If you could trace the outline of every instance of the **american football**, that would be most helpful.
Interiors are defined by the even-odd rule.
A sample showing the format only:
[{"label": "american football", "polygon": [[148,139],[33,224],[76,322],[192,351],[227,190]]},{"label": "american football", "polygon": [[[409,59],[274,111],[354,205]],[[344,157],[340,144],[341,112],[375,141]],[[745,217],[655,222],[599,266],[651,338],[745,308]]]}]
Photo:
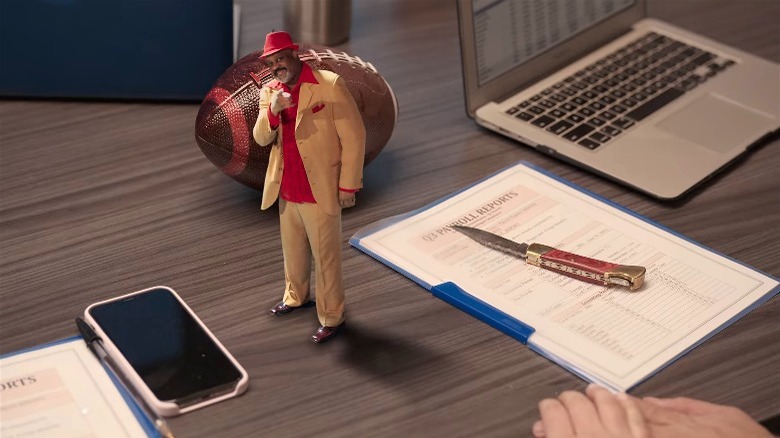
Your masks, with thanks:
[{"label": "american football", "polygon": [[[261,88],[273,78],[260,59],[261,51],[255,51],[237,61],[220,76],[202,103],[196,119],[195,138],[204,155],[223,172],[243,184],[262,191],[268,162],[269,148],[263,148],[253,140],[252,130],[258,115],[258,105]],[[375,158],[389,141],[398,116],[398,104],[392,89],[372,64],[344,52],[321,46],[301,44],[299,50],[300,59],[316,69],[333,71],[343,78],[361,113],[366,130],[366,144],[365,165]]]}]

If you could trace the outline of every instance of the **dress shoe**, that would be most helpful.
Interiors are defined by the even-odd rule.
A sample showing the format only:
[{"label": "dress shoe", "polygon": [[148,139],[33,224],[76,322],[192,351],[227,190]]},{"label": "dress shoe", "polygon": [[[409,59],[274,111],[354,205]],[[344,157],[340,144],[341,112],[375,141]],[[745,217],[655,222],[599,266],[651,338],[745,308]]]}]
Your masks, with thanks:
[{"label": "dress shoe", "polygon": [[321,343],[326,341],[336,336],[336,335],[344,325],[344,323],[333,327],[325,326],[321,326],[315,333],[312,337],[313,342],[317,343]]},{"label": "dress shoe", "polygon": [[286,314],[291,312],[294,310],[301,308],[312,307],[315,303],[312,301],[306,301],[303,305],[299,306],[288,306],[282,301],[270,309],[270,313],[278,316]]}]

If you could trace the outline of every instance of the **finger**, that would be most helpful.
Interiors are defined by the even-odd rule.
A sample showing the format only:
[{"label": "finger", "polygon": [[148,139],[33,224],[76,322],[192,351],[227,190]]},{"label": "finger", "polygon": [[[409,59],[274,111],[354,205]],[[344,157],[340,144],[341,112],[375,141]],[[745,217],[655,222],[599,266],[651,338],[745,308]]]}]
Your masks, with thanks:
[{"label": "finger", "polygon": [[545,438],[546,436],[543,422],[540,420],[534,423],[532,427],[532,434],[534,438]]},{"label": "finger", "polygon": [[647,398],[647,397],[641,400],[636,400],[635,403],[638,407],[647,424],[652,425],[658,425],[673,424],[685,422],[689,414],[673,409],[657,402],[659,399]]},{"label": "finger", "polygon": [[616,396],[606,389],[597,385],[591,384],[586,389],[587,396],[595,403],[596,409],[603,425],[609,430],[615,432],[619,432],[626,435],[630,429],[626,410],[623,404],[618,400]]},{"label": "finger", "polygon": [[622,407],[625,413],[629,431],[631,436],[635,438],[648,438],[651,436],[649,428],[645,419],[637,403],[637,399],[624,393],[619,393],[616,397],[617,401]]},{"label": "finger", "polygon": [[723,407],[723,406],[703,401],[685,397],[665,398],[645,397],[644,400],[659,406],[679,412],[687,414],[699,414],[708,413]]},{"label": "finger", "polygon": [[544,436],[548,438],[567,438],[574,437],[574,429],[569,414],[563,404],[558,399],[543,399],[538,406],[545,434]]},{"label": "finger", "polygon": [[559,397],[569,414],[575,435],[596,436],[603,432],[603,427],[594,403],[582,393],[577,391],[565,391]]}]

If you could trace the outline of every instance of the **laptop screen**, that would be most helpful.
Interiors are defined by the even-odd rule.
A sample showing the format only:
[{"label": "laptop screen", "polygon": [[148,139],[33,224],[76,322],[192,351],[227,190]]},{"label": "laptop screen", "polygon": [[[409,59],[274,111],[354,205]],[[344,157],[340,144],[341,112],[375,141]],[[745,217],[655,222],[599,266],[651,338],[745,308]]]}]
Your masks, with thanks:
[{"label": "laptop screen", "polygon": [[475,117],[477,108],[488,103],[506,98],[598,48],[631,29],[633,24],[645,17],[645,0],[457,0],[466,109],[469,116]]},{"label": "laptop screen", "polygon": [[474,40],[476,51],[478,82],[482,85],[594,25],[633,5],[636,0],[595,0],[581,1],[559,0],[540,1],[528,0],[474,0],[473,9]]}]

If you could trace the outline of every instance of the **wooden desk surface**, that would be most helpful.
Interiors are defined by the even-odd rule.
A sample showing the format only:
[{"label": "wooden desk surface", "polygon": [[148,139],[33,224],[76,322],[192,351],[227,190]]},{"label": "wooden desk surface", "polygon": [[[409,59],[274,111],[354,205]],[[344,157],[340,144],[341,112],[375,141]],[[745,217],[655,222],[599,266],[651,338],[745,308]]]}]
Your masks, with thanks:
[{"label": "wooden desk surface", "polygon": [[[713,249],[775,276],[780,276],[780,143],[777,139],[755,151],[684,204],[662,204],[481,129],[464,114],[456,14],[453,0],[354,0],[351,41],[340,47],[375,64],[396,92],[402,112],[393,137],[381,155],[366,168],[366,188],[358,195],[358,206],[344,213],[345,278],[347,289],[349,330],[329,344],[315,345],[308,339],[318,325],[313,310],[275,319],[266,310],[280,299],[284,282],[276,211],[259,212],[260,194],[227,178],[203,157],[192,136],[198,104],[0,101],[0,354],[77,334],[73,321],[91,302],[159,284],[175,288],[251,374],[251,388],[244,396],[170,420],[177,436],[525,436],[536,418],[536,401],[571,388],[584,389],[583,381],[506,336],[437,299],[407,279],[346,245],[348,236],[373,221],[420,207],[518,160],[528,160],[638,212]],[[634,394],[663,396],[686,395],[741,407],[759,420],[780,414],[780,304],[775,297],[638,387]],[[651,1],[648,14],[701,33],[779,63],[780,59],[780,1],[683,1]],[[241,55],[260,48],[268,30],[282,28],[281,1],[243,1]]]}]

